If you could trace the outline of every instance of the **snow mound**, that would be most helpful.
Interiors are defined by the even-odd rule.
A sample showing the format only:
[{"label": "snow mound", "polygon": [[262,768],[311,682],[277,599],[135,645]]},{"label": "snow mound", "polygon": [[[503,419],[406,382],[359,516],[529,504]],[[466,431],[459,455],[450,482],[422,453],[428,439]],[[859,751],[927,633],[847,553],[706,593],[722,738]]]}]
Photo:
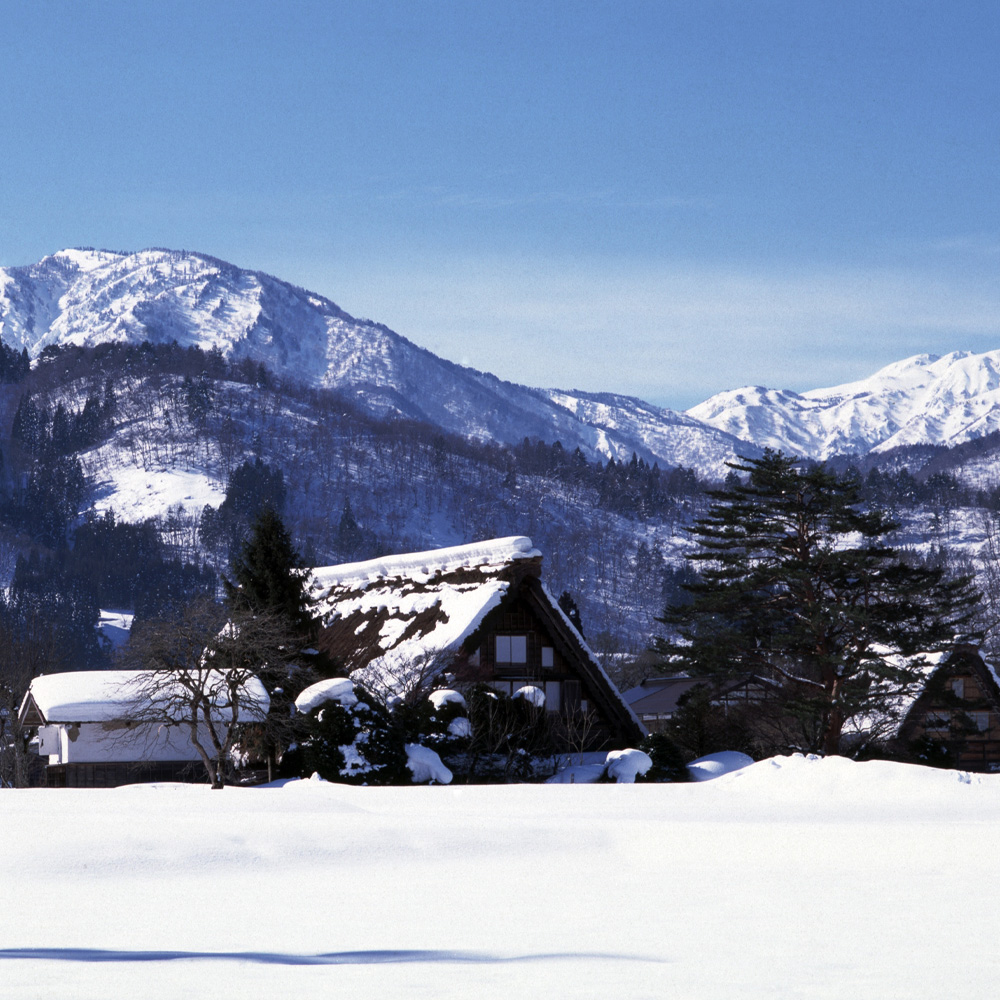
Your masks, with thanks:
[{"label": "snow mound", "polygon": [[543,690],[530,684],[517,690],[513,695],[514,698],[521,698],[527,701],[535,708],[542,708],[545,704],[545,695]]},{"label": "snow mound", "polygon": [[598,782],[604,774],[604,764],[589,764],[585,763],[566,766],[546,780],[546,784],[592,784]]},{"label": "snow mound", "polygon": [[440,710],[444,705],[451,704],[457,704],[466,708],[466,700],[460,692],[448,689],[441,689],[430,692],[429,698],[435,710]]},{"label": "snow mound", "polygon": [[458,738],[470,738],[472,735],[472,728],[471,721],[465,717],[457,717],[450,722],[448,729],[448,735]]},{"label": "snow mound", "polygon": [[350,708],[357,704],[358,700],[354,692],[352,682],[347,678],[334,678],[321,681],[304,689],[296,699],[295,704],[296,710],[301,713],[306,714],[323,704],[333,701],[338,702],[346,708]]},{"label": "snow mound", "polygon": [[747,755],[737,751],[723,751],[701,757],[687,765],[692,778],[697,781],[703,781],[710,780],[741,769],[754,763],[753,759]]},{"label": "snow mound", "polygon": [[445,766],[436,752],[419,744],[407,744],[405,748],[407,756],[407,766],[413,775],[412,782],[419,783],[436,782],[440,784],[449,784],[453,776],[451,771]]},{"label": "snow mound", "polygon": [[605,768],[608,777],[618,783],[634,783],[637,776],[646,774],[652,766],[652,759],[644,752],[637,749],[630,748],[625,750],[610,751],[607,755]]}]

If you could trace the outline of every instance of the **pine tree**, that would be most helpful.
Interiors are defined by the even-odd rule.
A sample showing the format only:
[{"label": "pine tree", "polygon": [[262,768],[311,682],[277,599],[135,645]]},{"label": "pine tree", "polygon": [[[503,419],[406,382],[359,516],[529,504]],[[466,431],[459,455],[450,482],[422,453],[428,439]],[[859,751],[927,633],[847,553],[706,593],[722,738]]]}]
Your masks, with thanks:
[{"label": "pine tree", "polygon": [[570,621],[582,637],[584,637],[581,615],[578,605],[571,593],[567,590],[562,592],[558,600],[558,606]]},{"label": "pine tree", "polygon": [[266,759],[270,778],[287,750],[299,734],[293,708],[295,696],[320,676],[329,676],[331,668],[327,658],[308,648],[315,640],[319,625],[310,610],[310,602],[306,587],[306,574],[283,521],[271,506],[266,506],[258,517],[240,555],[232,564],[233,580],[223,579],[234,633],[239,634],[246,619],[270,621],[275,630],[285,633],[280,642],[281,654],[259,664],[256,672],[270,695],[270,710],[264,724],[243,736],[247,749],[260,753]]},{"label": "pine tree", "polygon": [[233,611],[252,614],[266,612],[283,616],[295,632],[305,636],[313,630],[313,617],[310,612],[305,573],[290,536],[281,519],[272,507],[266,506],[257,519],[239,557],[232,563],[233,580],[223,579],[226,595]]},{"label": "pine tree", "polygon": [[689,557],[699,569],[700,581],[686,586],[693,600],[685,606],[670,606],[662,620],[672,633],[654,646],[670,658],[672,668],[722,678],[749,674],[774,682],[788,715],[799,722],[801,747],[830,754],[838,752],[843,728],[848,719],[888,711],[898,695],[913,691],[921,679],[921,655],[948,648],[960,639],[975,638],[970,622],[978,596],[968,577],[948,580],[942,569],[908,564],[885,539],[898,526],[880,511],[863,509],[857,477],[839,477],[819,466],[800,470],[796,459],[768,450],[762,458],[731,466],[747,479],[728,481],[725,489],[710,493],[710,512],[691,529],[700,547]]}]

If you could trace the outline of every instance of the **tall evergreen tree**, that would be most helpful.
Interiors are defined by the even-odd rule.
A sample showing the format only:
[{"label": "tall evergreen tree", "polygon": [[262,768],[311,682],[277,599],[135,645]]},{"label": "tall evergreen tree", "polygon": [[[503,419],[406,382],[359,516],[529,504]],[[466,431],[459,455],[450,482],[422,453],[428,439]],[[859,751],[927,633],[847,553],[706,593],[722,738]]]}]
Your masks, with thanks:
[{"label": "tall evergreen tree", "polygon": [[295,696],[321,676],[329,676],[333,669],[326,657],[309,648],[316,639],[319,624],[311,613],[305,573],[288,531],[276,511],[267,505],[258,517],[240,555],[232,564],[233,580],[223,579],[235,635],[239,633],[246,619],[270,621],[272,634],[277,630],[285,634],[280,643],[281,653],[257,665],[256,672],[268,691],[271,700],[270,711],[264,724],[243,735],[246,748],[261,754],[266,759],[270,778],[290,745],[301,735],[293,707]]},{"label": "tall evergreen tree", "polygon": [[732,465],[746,480],[728,480],[726,488],[709,494],[713,502],[707,515],[691,529],[700,547],[689,557],[699,569],[700,581],[685,586],[692,596],[691,604],[669,607],[663,619],[671,633],[654,644],[673,664],[696,675],[734,676],[748,673],[775,682],[789,714],[800,722],[800,746],[830,754],[838,752],[842,731],[848,719],[888,711],[899,696],[915,689],[922,678],[921,655],[945,649],[959,639],[975,638],[970,623],[977,596],[969,577],[947,580],[942,569],[908,564],[885,539],[898,526],[880,511],[863,509],[857,477],[837,477],[822,466],[800,469],[796,459],[769,450],[762,458]]},{"label": "tall evergreen tree", "polygon": [[313,630],[313,617],[309,609],[310,602],[306,588],[306,576],[290,536],[281,519],[272,507],[266,506],[256,520],[239,556],[232,565],[233,580],[223,579],[227,598],[234,612],[253,613],[267,612],[280,615],[286,619],[293,631],[305,637]]}]

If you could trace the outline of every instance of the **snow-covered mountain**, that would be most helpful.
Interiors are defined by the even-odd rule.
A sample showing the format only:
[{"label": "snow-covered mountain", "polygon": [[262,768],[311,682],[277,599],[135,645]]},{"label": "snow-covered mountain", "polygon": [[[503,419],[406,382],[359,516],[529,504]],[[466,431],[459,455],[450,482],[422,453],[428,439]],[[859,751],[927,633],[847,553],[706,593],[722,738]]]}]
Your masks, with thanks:
[{"label": "snow-covered mountain", "polygon": [[365,409],[378,413],[394,412],[479,438],[516,443],[527,436],[582,449],[589,457],[629,459],[634,451],[650,462],[691,467],[706,475],[720,475],[737,450],[748,451],[730,434],[676,412],[654,407],[630,397],[532,389],[441,359],[380,324],[350,316],[331,301],[263,273],[246,270],[202,254],[155,249],[132,253],[78,249],[60,251],[31,266],[0,269],[0,335],[6,343],[35,357],[50,344],[91,346],[111,341],[170,342],[220,350],[228,358],[248,358],[305,383],[348,391]]},{"label": "snow-covered mountain", "polygon": [[961,350],[941,357],[923,354],[889,365],[864,380],[800,394],[751,386],[720,393],[687,411],[688,416],[756,444],[822,459],[837,454],[862,454],[884,452],[900,446],[923,444],[952,446],[1000,430],[1000,350],[977,354]]},{"label": "snow-covered mountain", "polygon": [[802,393],[757,387],[728,390],[681,414],[622,395],[525,387],[438,357],[378,323],[350,316],[330,300],[260,272],[249,271],[202,254],[155,249],[132,253],[78,249],[60,251],[31,266],[0,269],[0,335],[7,344],[36,356],[49,345],[95,345],[110,341],[171,342],[219,350],[228,358],[254,360],[304,383],[347,391],[368,412],[402,414],[465,435],[508,443],[532,437],[580,449],[589,457],[629,459],[633,452],[650,462],[691,467],[710,477],[725,474],[725,461],[769,447],[816,458],[886,451],[905,444],[955,445],[1000,429],[1000,350],[980,354],[957,352],[941,357],[920,355],[888,366],[862,381]]}]

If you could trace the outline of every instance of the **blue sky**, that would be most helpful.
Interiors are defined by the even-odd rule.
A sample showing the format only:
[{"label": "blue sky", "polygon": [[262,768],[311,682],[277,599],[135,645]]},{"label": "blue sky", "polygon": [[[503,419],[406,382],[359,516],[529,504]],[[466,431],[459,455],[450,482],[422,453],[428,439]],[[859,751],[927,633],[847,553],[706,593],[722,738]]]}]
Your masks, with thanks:
[{"label": "blue sky", "polygon": [[705,0],[678,2],[344,2],[85,3],[3,0],[0,11],[0,265],[26,264],[67,245],[123,249],[164,246],[204,251],[320,291],[352,314],[374,318],[443,356],[525,383],[624,392],[683,409],[722,389],[750,383],[802,390],[864,376],[884,364],[915,353],[1000,348],[1000,2]]}]

